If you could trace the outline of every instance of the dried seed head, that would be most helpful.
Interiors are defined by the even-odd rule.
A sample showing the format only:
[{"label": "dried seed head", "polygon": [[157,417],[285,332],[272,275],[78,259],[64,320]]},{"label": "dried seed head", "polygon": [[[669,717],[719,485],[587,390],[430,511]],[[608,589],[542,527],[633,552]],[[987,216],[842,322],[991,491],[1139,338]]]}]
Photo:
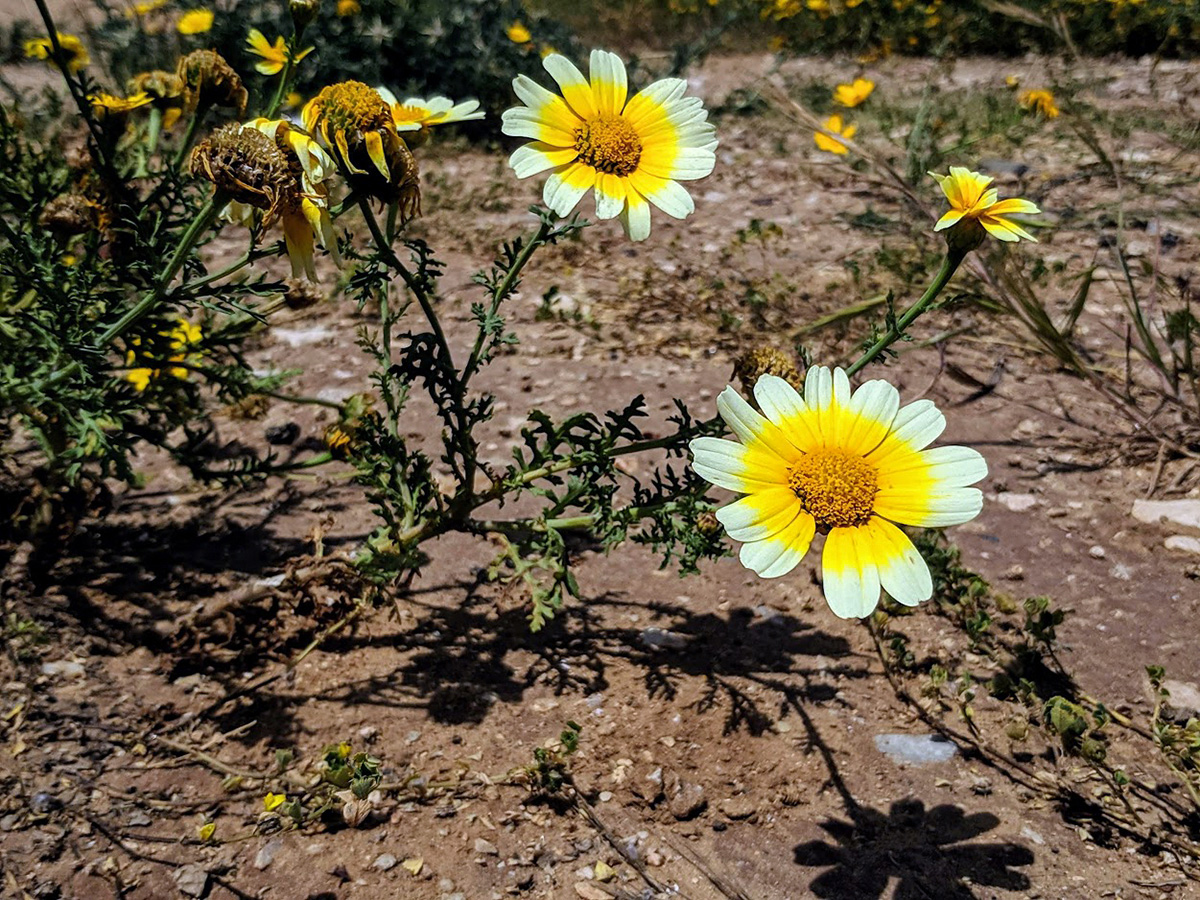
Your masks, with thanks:
[{"label": "dried seed head", "polygon": [[184,83],[179,74],[162,70],[153,70],[137,74],[128,80],[127,84],[129,93],[144,92],[156,101],[173,100],[180,98],[184,91]]},{"label": "dried seed head", "polygon": [[753,397],[753,389],[759,378],[765,374],[775,375],[787,381],[795,387],[801,388],[804,378],[803,373],[791,356],[777,349],[769,347],[758,347],[746,352],[735,361],[733,376],[739,379],[744,394],[749,397]]},{"label": "dried seed head", "polygon": [[294,310],[304,309],[318,303],[322,298],[322,294],[311,283],[297,279],[291,279],[286,282],[287,287],[284,296],[284,302],[287,307]]},{"label": "dried seed head", "polygon": [[182,57],[179,62],[176,73],[182,83],[188,111],[194,111],[201,106],[223,106],[233,108],[240,118],[244,113],[248,99],[248,94],[239,76],[219,54],[211,50],[196,50]]},{"label": "dried seed head", "polygon": [[277,142],[258,130],[231,124],[218,129],[192,151],[190,165],[193,174],[207,179],[232,199],[265,211],[264,226],[271,224],[279,215],[299,208],[301,203],[301,185],[297,173],[299,164],[295,157],[282,149]]},{"label": "dried seed head", "polygon": [[702,512],[697,518],[696,523],[696,529],[701,535],[710,536],[719,533],[722,527],[714,513],[710,511]]},{"label": "dried seed head", "polygon": [[38,220],[43,227],[64,236],[82,234],[95,230],[99,224],[98,211],[92,201],[80,193],[70,193],[56,197],[47,204]]}]

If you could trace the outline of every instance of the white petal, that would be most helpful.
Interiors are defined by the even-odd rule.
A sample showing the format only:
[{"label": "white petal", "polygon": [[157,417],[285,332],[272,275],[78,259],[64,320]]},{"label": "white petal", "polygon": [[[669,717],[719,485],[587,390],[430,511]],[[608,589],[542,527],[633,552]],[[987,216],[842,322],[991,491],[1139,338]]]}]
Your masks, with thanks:
[{"label": "white petal", "polygon": [[875,564],[860,546],[859,528],[833,528],[826,538],[822,563],[822,578],[825,597],[833,613],[842,618],[861,618],[871,614],[878,603],[880,592],[879,572]]},{"label": "white petal", "polygon": [[792,491],[785,487],[778,487],[751,494],[717,510],[715,514],[731,539],[744,542],[758,541],[776,535],[793,522],[796,516],[802,512],[802,506]]}]

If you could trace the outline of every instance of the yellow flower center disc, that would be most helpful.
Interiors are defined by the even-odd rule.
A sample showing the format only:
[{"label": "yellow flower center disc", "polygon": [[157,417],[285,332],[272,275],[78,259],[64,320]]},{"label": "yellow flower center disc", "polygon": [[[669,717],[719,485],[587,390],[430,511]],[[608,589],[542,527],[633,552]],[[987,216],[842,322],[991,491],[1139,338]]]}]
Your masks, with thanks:
[{"label": "yellow flower center disc", "polygon": [[620,176],[628,175],[636,170],[642,153],[642,143],[632,126],[620,116],[600,116],[582,125],[575,131],[575,146],[580,161],[599,171]]},{"label": "yellow flower center disc", "polygon": [[806,454],[790,469],[788,485],[819,525],[834,527],[849,527],[863,524],[870,518],[878,488],[878,474],[874,467],[860,456],[840,449],[821,449]]},{"label": "yellow flower center disc", "polygon": [[391,111],[380,95],[366,84],[355,81],[347,81],[325,87],[317,97],[321,114],[326,121],[329,133],[341,132],[351,138],[358,132],[377,131],[392,126]]}]

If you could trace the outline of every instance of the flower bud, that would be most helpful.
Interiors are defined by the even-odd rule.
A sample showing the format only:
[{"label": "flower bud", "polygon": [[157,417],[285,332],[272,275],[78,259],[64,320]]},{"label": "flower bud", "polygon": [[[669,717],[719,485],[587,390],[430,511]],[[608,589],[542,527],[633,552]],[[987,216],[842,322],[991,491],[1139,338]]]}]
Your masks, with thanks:
[{"label": "flower bud", "polygon": [[315,20],[319,12],[320,0],[289,0],[289,9],[297,32],[301,31]]},{"label": "flower bud", "polygon": [[981,223],[975,218],[964,217],[944,231],[947,247],[952,254],[965,255],[980,246],[987,236],[987,232]]}]

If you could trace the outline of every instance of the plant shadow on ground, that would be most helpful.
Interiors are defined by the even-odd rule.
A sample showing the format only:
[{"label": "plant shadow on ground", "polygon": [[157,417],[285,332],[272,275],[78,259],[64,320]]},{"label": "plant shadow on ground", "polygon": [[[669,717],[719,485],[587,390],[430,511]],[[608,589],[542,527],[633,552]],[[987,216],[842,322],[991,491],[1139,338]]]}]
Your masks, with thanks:
[{"label": "plant shadow on ground", "polygon": [[[611,593],[591,598],[564,613],[540,633],[530,632],[524,607],[500,612],[472,586],[464,603],[457,607],[425,607],[425,615],[413,629],[399,634],[353,637],[329,643],[328,651],[341,654],[366,646],[395,648],[406,656],[393,670],[325,689],[312,699],[358,705],[423,706],[432,720],[446,724],[482,723],[491,704],[520,702],[530,687],[548,683],[557,694],[591,695],[609,688],[608,667],[620,664],[640,668],[648,697],[675,698],[686,681],[700,679],[704,685],[701,698],[692,705],[701,712],[725,708],[725,733],[745,728],[754,735],[763,733],[787,707],[803,702],[832,700],[836,691],[830,684],[814,682],[814,677],[864,677],[867,669],[839,663],[816,665],[813,658],[845,659],[853,655],[848,640],[827,634],[789,615],[762,620],[746,609],[735,609],[726,617],[669,606],[633,603]],[[660,630],[610,624],[624,611],[659,614]],[[779,692],[778,709],[768,709],[748,693],[741,680]],[[653,641],[665,632],[673,646],[655,649]]]},{"label": "plant shadow on ground", "polygon": [[948,900],[972,900],[975,896],[967,883],[1013,891],[1027,890],[1031,885],[1030,878],[1015,869],[1034,863],[1034,853],[1015,843],[966,843],[999,826],[999,817],[987,812],[968,814],[958,806],[943,804],[927,810],[922,800],[910,798],[894,802],[886,812],[854,803],[847,809],[849,820],[830,818],[819,824],[831,839],[806,842],[794,848],[795,861],[799,866],[827,868],[808,885],[812,895],[825,900],[866,900],[884,897],[892,880],[899,882],[891,896],[898,900],[924,900],[931,897]]}]

